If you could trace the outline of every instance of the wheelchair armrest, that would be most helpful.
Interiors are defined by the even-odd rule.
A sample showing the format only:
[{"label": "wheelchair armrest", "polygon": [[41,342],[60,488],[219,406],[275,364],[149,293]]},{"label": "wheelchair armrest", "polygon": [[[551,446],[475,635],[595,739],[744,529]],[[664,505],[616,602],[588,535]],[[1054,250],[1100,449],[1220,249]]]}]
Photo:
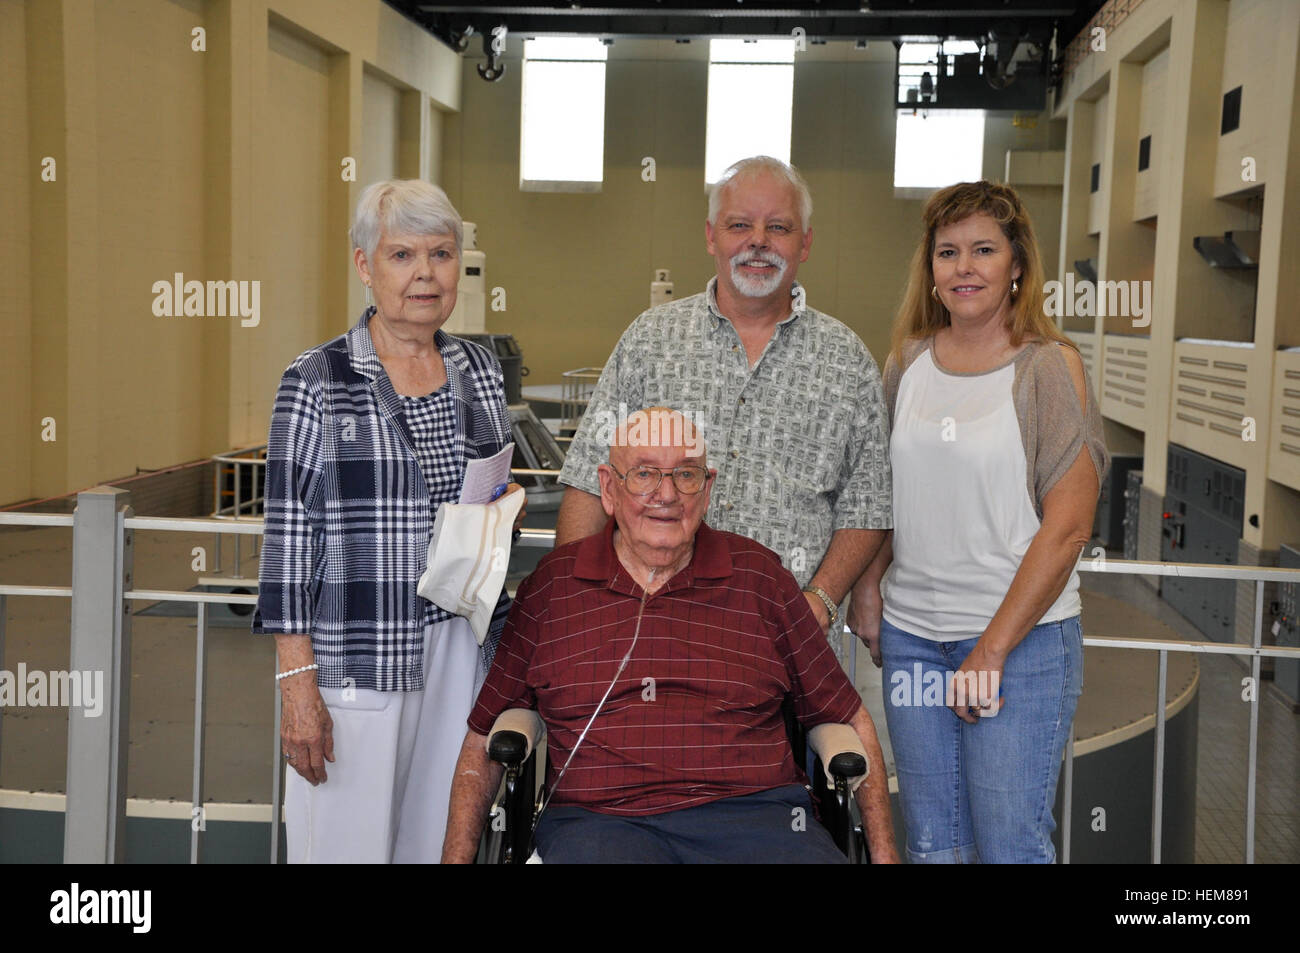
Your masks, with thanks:
[{"label": "wheelchair armrest", "polygon": [[808,732],[808,742],[823,764],[829,786],[833,789],[837,777],[845,780],[851,793],[867,778],[869,769],[865,750],[856,731],[850,725],[829,723],[816,726]]},{"label": "wheelchair armrest", "polygon": [[535,749],[545,730],[543,722],[537,712],[530,709],[517,708],[508,710],[500,714],[494,723],[488,737],[487,746],[490,759],[510,767],[519,767]]}]

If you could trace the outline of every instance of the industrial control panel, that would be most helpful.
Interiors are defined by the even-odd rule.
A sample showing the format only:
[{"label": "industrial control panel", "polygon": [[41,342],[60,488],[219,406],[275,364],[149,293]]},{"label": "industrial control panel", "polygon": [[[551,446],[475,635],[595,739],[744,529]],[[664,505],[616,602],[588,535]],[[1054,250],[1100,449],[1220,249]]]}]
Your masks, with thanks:
[{"label": "industrial control panel", "polygon": [[[1300,583],[1279,583],[1277,587],[1278,610],[1276,619],[1275,640],[1278,646],[1300,647]],[[1274,683],[1295,706],[1300,705],[1300,660],[1277,659],[1274,664]],[[1280,545],[1278,562],[1279,568],[1300,569],[1300,545]]]},{"label": "industrial control panel", "polygon": [[1093,535],[1108,549],[1118,549],[1124,546],[1124,524],[1126,516],[1125,497],[1128,474],[1135,469],[1140,470],[1143,464],[1142,455],[1112,455],[1110,468],[1101,485],[1094,523]]},{"label": "industrial control panel", "polygon": [[1133,469],[1126,474],[1126,487],[1124,494],[1123,543],[1124,560],[1138,560],[1138,540],[1141,491],[1143,480],[1143,470]]},{"label": "industrial control panel", "polygon": [[[1167,482],[1162,511],[1161,560],[1168,562],[1236,565],[1243,523],[1245,473],[1241,469],[1172,443],[1168,451]],[[1210,639],[1231,642],[1235,634],[1236,586],[1233,581],[1165,576],[1161,583],[1161,596]]]}]

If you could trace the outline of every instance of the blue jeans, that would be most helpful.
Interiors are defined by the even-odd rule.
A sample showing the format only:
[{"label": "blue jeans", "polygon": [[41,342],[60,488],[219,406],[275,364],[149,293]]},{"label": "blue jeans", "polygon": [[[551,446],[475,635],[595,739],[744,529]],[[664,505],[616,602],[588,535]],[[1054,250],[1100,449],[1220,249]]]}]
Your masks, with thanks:
[{"label": "blue jeans", "polygon": [[974,648],[977,638],[945,643],[919,638],[882,620],[881,633],[886,719],[895,758],[909,860],[914,863],[1051,863],[1055,862],[1053,805],[1064,749],[1082,687],[1081,619],[1077,616],[1036,626],[1008,657],[1000,683],[1005,705],[995,716],[979,718],[974,725],[960,720],[945,705],[940,683],[946,686],[946,673],[955,671]]}]

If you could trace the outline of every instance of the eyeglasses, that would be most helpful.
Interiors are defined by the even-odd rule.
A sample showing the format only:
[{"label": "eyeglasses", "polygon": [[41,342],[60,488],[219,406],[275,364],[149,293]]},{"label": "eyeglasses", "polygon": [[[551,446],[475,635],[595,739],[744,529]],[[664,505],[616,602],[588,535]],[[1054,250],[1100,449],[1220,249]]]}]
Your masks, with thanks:
[{"label": "eyeglasses", "polygon": [[684,466],[666,470],[652,466],[638,466],[630,468],[626,474],[620,473],[611,464],[610,469],[623,481],[628,492],[634,495],[641,496],[649,495],[658,489],[665,473],[671,473],[673,484],[677,491],[685,495],[693,495],[702,491],[710,476],[708,469],[702,466]]}]

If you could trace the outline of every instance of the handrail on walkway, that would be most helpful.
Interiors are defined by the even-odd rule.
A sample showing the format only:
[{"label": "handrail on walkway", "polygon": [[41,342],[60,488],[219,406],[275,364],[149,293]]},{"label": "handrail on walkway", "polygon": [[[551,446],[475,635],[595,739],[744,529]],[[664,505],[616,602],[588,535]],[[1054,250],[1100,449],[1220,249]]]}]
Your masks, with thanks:
[{"label": "handrail on walkway", "polygon": [[[206,533],[261,537],[264,529],[262,519],[182,519],[132,516],[129,490],[102,485],[79,493],[74,515],[0,512],[0,526],[72,527],[73,533],[73,584],[69,587],[0,584],[0,657],[2,661],[8,596],[71,598],[71,671],[104,671],[103,713],[93,718],[78,706],[69,709],[68,760],[64,862],[114,863],[124,861],[131,620],[128,603],[139,600],[194,603],[197,615],[192,800],[196,818],[204,809],[205,704],[208,606],[214,603],[255,605],[255,594],[138,589],[132,583],[134,531]],[[1169,652],[1236,655],[1250,658],[1252,680],[1245,829],[1247,863],[1254,863],[1260,667],[1262,657],[1300,659],[1300,648],[1262,645],[1264,583],[1271,582],[1300,583],[1300,569],[1114,560],[1083,555],[1077,567],[1082,572],[1249,581],[1255,582],[1253,643],[1249,644],[1093,636],[1082,639],[1085,646],[1158,652],[1158,663],[1151,858],[1160,863],[1165,746],[1167,661]],[[279,858],[279,825],[284,765],[280,752],[280,695],[275,691],[275,721],[271,754],[273,769],[270,863]],[[1062,863],[1070,862],[1074,740],[1072,732],[1065,755]],[[553,548],[554,530],[525,528],[517,544],[522,546]],[[203,824],[192,824],[190,863],[201,859]],[[852,638],[850,671],[855,671],[857,638]]]}]

